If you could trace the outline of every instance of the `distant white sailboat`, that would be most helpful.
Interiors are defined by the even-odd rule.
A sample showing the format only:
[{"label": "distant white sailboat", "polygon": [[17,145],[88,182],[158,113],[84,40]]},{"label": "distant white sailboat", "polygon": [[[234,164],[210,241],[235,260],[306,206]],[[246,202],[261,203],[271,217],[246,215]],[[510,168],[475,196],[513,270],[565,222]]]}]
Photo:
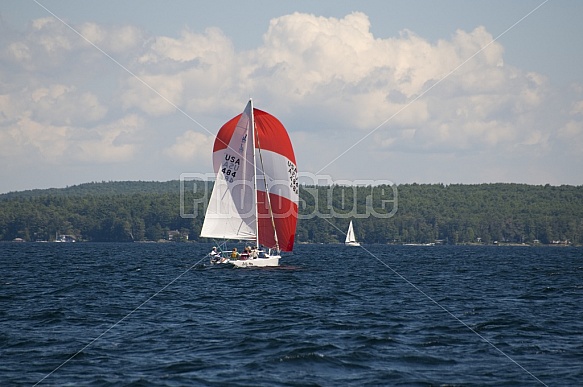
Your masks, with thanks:
[{"label": "distant white sailboat", "polygon": [[[220,255],[212,258],[211,263],[227,263],[238,267],[279,266],[280,252],[293,250],[298,210],[299,190],[295,157],[291,142],[285,128],[277,118],[263,111],[254,108],[250,99],[243,113],[235,117],[223,125],[217,135],[213,149],[213,163],[216,175],[216,181],[212,192],[201,232],[201,237],[254,242],[254,248],[243,253],[222,251]],[[263,251],[262,246],[270,250]]]},{"label": "distant white sailboat", "polygon": [[346,236],[345,243],[346,246],[360,246],[360,243],[356,241],[355,235],[354,233],[353,224],[351,220],[349,226]]}]

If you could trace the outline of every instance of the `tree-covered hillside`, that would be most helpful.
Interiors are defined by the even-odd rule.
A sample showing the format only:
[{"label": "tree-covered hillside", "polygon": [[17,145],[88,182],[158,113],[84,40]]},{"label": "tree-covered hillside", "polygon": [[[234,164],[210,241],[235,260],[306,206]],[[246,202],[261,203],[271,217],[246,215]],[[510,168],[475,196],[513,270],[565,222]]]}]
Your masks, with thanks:
[{"label": "tree-covered hillside", "polygon": [[[552,244],[565,241],[579,245],[583,244],[583,186],[537,186],[518,184],[447,185],[435,184],[408,184],[395,187],[384,186],[374,187],[300,187],[300,215],[296,236],[298,242],[334,243],[343,241],[349,221],[353,219],[357,239],[365,243],[426,243],[438,240],[447,243],[490,243],[499,242]],[[27,241],[42,240],[54,240],[56,234],[74,235],[78,240],[95,241],[142,241],[168,238],[169,232],[177,230],[191,240],[198,240],[210,185],[202,182],[188,182],[181,191],[180,181],[163,182],[113,182],[91,183],[59,189],[23,191],[0,195],[0,240],[9,241],[19,237]]]},{"label": "tree-covered hillside", "polygon": [[177,180],[167,182],[145,181],[122,181],[116,182],[112,181],[94,182],[86,183],[63,188],[38,189],[0,194],[0,200],[16,198],[31,198],[45,196],[76,196],[93,195],[98,196],[122,194],[124,195],[133,194],[154,194],[173,193],[178,192],[181,183]]}]

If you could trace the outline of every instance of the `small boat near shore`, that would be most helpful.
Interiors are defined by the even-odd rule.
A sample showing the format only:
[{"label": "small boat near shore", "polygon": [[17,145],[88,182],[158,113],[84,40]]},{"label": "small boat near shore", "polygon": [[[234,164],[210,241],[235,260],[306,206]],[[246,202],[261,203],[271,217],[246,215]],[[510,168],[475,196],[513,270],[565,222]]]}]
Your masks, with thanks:
[{"label": "small boat near shore", "polygon": [[346,236],[345,243],[346,246],[353,246],[357,247],[360,246],[360,243],[356,241],[353,225],[352,221],[350,221],[350,222]]}]

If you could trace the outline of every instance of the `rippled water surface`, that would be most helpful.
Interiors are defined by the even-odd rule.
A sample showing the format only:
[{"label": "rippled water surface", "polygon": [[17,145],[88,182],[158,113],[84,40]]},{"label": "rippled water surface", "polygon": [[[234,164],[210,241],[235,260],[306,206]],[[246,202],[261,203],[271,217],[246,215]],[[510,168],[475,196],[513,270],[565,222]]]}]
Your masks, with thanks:
[{"label": "rippled water surface", "polygon": [[283,385],[287,386],[390,385],[580,385],[583,378],[583,249],[537,247],[387,246],[297,245],[294,254],[284,257],[280,268],[256,269],[209,268],[196,264],[212,245],[188,244],[17,244],[0,244],[0,385],[170,385]]}]

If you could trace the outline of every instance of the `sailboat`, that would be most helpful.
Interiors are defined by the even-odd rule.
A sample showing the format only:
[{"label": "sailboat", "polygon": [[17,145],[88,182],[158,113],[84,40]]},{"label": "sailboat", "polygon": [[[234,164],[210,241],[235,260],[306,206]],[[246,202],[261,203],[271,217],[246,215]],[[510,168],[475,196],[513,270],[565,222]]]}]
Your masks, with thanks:
[{"label": "sailboat", "polygon": [[353,224],[351,220],[350,222],[346,236],[345,243],[346,246],[360,246],[360,243],[356,241],[355,235],[354,233]]},{"label": "sailboat", "polygon": [[254,108],[252,99],[250,99],[243,112],[230,120],[221,127],[215,139],[213,150],[213,165],[216,178],[209,202],[200,236],[213,239],[247,241],[252,243],[253,249],[242,257],[236,257],[236,253],[221,256],[220,262],[232,264],[237,267],[278,266],[282,251],[288,252],[293,250],[298,211],[299,188],[297,167],[293,148],[286,129],[277,118],[266,112]]}]

